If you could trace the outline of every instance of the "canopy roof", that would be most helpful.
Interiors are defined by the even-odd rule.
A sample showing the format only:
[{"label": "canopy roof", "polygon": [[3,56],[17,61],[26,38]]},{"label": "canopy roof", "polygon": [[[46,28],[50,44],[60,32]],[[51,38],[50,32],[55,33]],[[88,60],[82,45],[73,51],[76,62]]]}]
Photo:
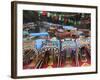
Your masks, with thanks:
[{"label": "canopy roof", "polygon": [[50,35],[46,32],[41,32],[43,33],[31,33],[30,36],[46,36]]},{"label": "canopy roof", "polygon": [[64,29],[71,30],[75,30],[78,29],[72,26],[63,26]]}]

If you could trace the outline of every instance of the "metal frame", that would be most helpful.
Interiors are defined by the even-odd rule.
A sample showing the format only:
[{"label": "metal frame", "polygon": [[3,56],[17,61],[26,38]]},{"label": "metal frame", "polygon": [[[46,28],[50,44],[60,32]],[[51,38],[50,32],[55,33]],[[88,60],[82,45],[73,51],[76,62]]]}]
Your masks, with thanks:
[{"label": "metal frame", "polygon": [[[60,76],[73,75],[88,74],[93,74],[98,72],[98,68],[97,65],[98,67],[97,62],[98,64],[97,59],[98,57],[97,52],[97,48],[98,40],[97,42],[98,36],[97,38],[98,34],[97,29],[98,31],[97,27],[98,21],[98,7],[96,6],[80,5],[67,4],[63,4],[49,3],[43,3],[37,2],[39,3],[35,2],[30,2],[16,1],[12,1],[11,4],[11,77],[14,78],[25,78],[40,77],[45,77],[56,76]],[[56,74],[45,75],[41,75],[33,76],[35,75],[31,76],[17,76],[17,46],[18,48],[17,43],[17,4],[25,4],[29,5],[32,4],[37,5],[41,5],[56,6],[71,7],[76,7],[87,8],[91,8],[89,9],[93,8],[96,9],[96,47],[95,45],[96,49],[96,71],[94,72],[89,72],[75,73],[70,73]]]}]

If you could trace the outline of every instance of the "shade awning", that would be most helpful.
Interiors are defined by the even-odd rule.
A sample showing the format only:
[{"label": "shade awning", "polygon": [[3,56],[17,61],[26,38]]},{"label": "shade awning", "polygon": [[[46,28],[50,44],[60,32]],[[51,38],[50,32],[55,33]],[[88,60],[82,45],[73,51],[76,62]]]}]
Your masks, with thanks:
[{"label": "shade awning", "polygon": [[46,36],[50,35],[46,32],[41,32],[43,33],[31,33],[30,36]]},{"label": "shade awning", "polygon": [[63,26],[64,29],[71,30],[75,30],[78,29],[72,26]]}]

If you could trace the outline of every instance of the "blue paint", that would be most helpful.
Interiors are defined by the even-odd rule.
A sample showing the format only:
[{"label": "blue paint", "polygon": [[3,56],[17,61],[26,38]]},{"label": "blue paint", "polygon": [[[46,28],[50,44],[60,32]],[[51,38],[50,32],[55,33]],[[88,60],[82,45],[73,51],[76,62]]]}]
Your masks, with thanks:
[{"label": "blue paint", "polygon": [[50,35],[46,32],[41,32],[43,33],[30,33],[30,36],[48,36]]},{"label": "blue paint", "polygon": [[38,39],[36,40],[35,41],[35,48],[37,49],[41,49],[43,45],[41,44],[47,40],[43,39]]},{"label": "blue paint", "polygon": [[63,28],[68,30],[72,30],[77,29],[75,27],[71,26],[63,26]]}]

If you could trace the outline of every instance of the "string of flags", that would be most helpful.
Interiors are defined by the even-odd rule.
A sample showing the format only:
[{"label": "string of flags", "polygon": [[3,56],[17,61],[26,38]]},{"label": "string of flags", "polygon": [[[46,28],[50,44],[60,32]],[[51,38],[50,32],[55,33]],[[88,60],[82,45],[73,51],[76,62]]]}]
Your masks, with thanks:
[{"label": "string of flags", "polygon": [[[56,13],[52,12],[42,11],[38,11],[38,15],[39,17],[42,16],[46,17],[51,18],[51,19],[56,21],[57,20],[62,22],[62,24],[73,25],[81,25],[79,24],[83,23],[80,19],[85,17],[85,15],[83,14],[80,15],[79,13],[79,16],[78,13],[76,14],[70,14],[72,15],[68,14],[59,13],[55,12]],[[77,14],[78,16],[79,17],[81,18],[77,19],[76,15],[77,16]],[[34,12],[33,15],[35,14]],[[85,21],[84,20],[84,22],[85,22]]]}]

